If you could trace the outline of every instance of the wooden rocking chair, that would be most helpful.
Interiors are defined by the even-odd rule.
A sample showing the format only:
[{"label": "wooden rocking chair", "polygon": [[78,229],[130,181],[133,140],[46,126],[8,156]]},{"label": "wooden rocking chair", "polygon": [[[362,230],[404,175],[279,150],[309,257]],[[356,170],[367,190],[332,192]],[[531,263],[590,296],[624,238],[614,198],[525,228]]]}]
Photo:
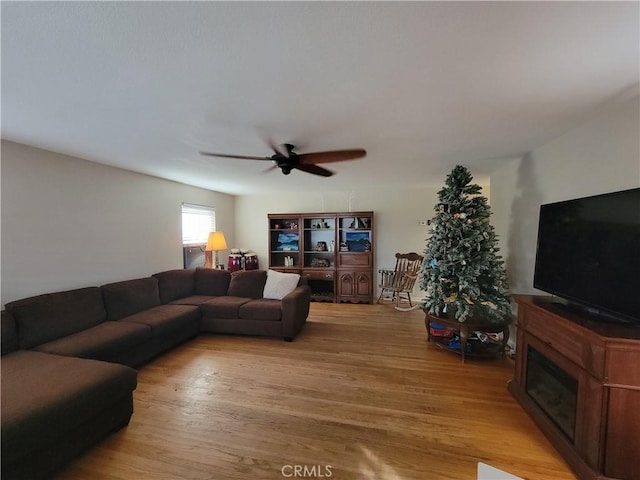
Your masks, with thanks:
[{"label": "wooden rocking chair", "polygon": [[396,264],[395,269],[383,269],[379,270],[381,277],[381,283],[378,288],[382,289],[377,301],[378,304],[386,293],[395,304],[396,309],[398,309],[400,300],[405,297],[411,307],[413,307],[410,294],[412,292],[420,271],[424,257],[413,252],[404,254],[396,253]]}]

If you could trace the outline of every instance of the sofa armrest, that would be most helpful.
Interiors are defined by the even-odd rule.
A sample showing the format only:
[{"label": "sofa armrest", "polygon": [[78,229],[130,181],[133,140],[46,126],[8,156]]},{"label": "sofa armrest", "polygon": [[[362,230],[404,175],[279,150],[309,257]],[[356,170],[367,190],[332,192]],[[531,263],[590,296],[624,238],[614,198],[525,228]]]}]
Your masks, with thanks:
[{"label": "sofa armrest", "polygon": [[304,325],[309,314],[311,297],[311,288],[307,285],[300,285],[282,299],[282,324],[283,338],[288,341],[292,341],[294,337],[298,334]]}]

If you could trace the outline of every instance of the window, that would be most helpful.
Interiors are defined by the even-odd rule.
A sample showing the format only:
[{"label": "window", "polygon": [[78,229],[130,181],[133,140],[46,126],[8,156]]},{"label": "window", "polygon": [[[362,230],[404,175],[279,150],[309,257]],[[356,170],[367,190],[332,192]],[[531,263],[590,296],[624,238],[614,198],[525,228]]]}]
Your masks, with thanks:
[{"label": "window", "polygon": [[206,243],[210,232],[215,230],[215,209],[210,207],[190,204],[182,204],[182,230],[183,244],[199,244]]}]

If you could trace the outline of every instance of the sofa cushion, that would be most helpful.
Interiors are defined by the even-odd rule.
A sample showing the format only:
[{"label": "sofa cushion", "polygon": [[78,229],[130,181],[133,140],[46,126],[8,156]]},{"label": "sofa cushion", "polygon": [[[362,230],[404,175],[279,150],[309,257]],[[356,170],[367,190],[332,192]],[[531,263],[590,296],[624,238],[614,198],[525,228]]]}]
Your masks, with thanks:
[{"label": "sofa cushion", "polygon": [[195,269],[181,269],[177,270],[171,270],[154,274],[153,277],[158,278],[158,285],[160,301],[163,304],[182,298],[194,295],[195,291]]},{"label": "sofa cushion", "polygon": [[46,353],[108,361],[114,361],[120,357],[123,351],[135,348],[152,338],[152,332],[150,327],[145,325],[107,321],[89,329],[38,346],[34,349]]},{"label": "sofa cushion", "polygon": [[12,352],[18,350],[18,336],[17,334],[15,320],[9,312],[2,310],[1,315],[0,331],[1,339],[1,356]]},{"label": "sofa cushion", "polygon": [[294,290],[297,286],[300,278],[300,274],[288,273],[284,273],[269,269],[267,272],[267,277],[262,297],[268,299],[275,299],[280,300],[285,296]]},{"label": "sofa cushion", "polygon": [[137,374],[135,370],[118,364],[48,354],[34,351],[18,351],[5,356],[0,364],[2,393],[0,410],[2,430],[2,462],[11,463],[18,456],[30,451],[37,451],[98,414],[120,399],[126,397],[136,388]]},{"label": "sofa cushion", "polygon": [[213,299],[200,305],[203,317],[215,318],[234,319],[238,318],[240,306],[252,300],[253,299],[248,298],[229,296],[221,296]]},{"label": "sofa cushion", "polygon": [[168,304],[175,305],[194,305],[198,306],[215,298],[215,296],[205,295],[195,295],[186,297],[172,301]]},{"label": "sofa cushion", "polygon": [[263,293],[267,277],[267,272],[263,270],[252,270],[248,271],[236,271],[231,274],[231,278],[227,294],[231,296],[251,298],[262,298]]},{"label": "sofa cushion", "polygon": [[153,337],[166,336],[185,329],[186,325],[197,326],[200,318],[200,311],[197,306],[181,305],[161,305],[121,319],[119,322],[144,325],[149,326],[152,330]]},{"label": "sofa cushion", "polygon": [[224,270],[220,270],[208,268],[197,267],[195,273],[195,294],[197,295],[220,296],[227,295],[230,279],[230,273]]},{"label": "sofa cushion", "polygon": [[257,320],[281,320],[282,312],[282,301],[271,299],[255,299],[240,306],[238,316],[240,319]]},{"label": "sofa cushion", "polygon": [[142,278],[108,284],[101,287],[108,316],[108,320],[114,321],[145,310],[160,305],[160,301],[158,287],[158,280],[153,277]]},{"label": "sofa cushion", "polygon": [[106,313],[100,290],[97,286],[47,294],[27,298],[15,301],[6,305],[6,309],[12,314],[16,321],[20,348],[27,349],[92,327],[106,320]]}]

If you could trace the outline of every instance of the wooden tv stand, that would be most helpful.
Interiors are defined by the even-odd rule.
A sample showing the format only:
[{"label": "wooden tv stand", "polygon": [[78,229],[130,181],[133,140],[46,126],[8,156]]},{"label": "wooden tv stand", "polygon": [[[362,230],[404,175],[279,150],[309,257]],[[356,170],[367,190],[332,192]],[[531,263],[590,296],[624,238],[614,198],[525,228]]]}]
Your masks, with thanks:
[{"label": "wooden tv stand", "polygon": [[[513,295],[518,305],[517,348],[514,378],[507,387],[581,479],[605,479],[640,480],[640,327],[598,322],[585,315],[576,313],[546,297]],[[545,391],[546,387],[541,379],[549,378],[548,390],[561,390],[560,396]],[[553,382],[553,374],[559,375],[560,381]],[[575,395],[562,393],[573,388]],[[566,409],[566,405],[573,405],[574,409]],[[576,416],[567,415],[567,410]]]}]

